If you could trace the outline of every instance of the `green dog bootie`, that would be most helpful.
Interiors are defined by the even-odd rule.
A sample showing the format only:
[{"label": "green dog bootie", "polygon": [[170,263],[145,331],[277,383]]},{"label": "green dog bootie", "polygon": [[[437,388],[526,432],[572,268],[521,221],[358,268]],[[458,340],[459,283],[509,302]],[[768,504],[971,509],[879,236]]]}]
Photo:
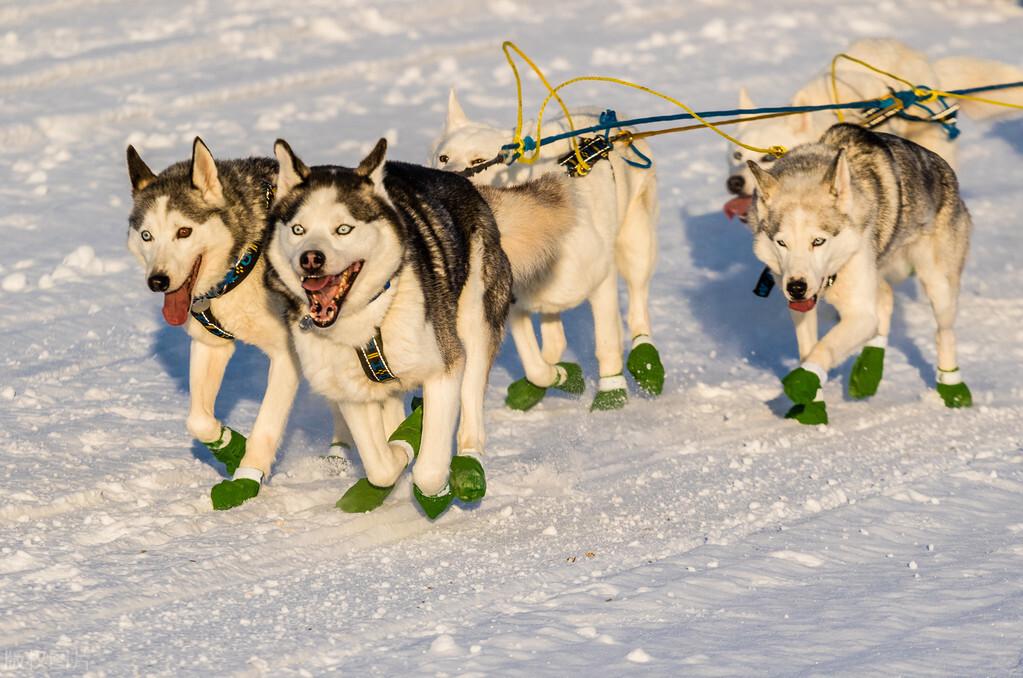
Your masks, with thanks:
[{"label": "green dog bootie", "polygon": [[450,483],[453,494],[462,502],[471,503],[481,500],[486,494],[486,479],[484,470],[480,461],[476,457],[465,455],[457,455],[452,458],[450,466]]},{"label": "green dog bootie", "polygon": [[966,384],[961,382],[953,385],[938,383],[936,387],[939,394],[948,408],[963,408],[972,406],[972,395]]},{"label": "green dog bootie", "polygon": [[413,483],[413,493],[416,501],[430,520],[434,520],[444,513],[454,500],[454,495],[449,487],[445,487],[440,494],[433,496],[426,495]]},{"label": "green dog bootie", "polygon": [[558,375],[559,380],[551,387],[573,395],[581,395],[586,387],[581,368],[577,363],[563,362],[558,362],[557,367],[561,368]]},{"label": "green dog bootie", "polygon": [[601,377],[598,383],[598,391],[591,406],[591,411],[604,411],[615,410],[623,408],[627,402],[628,398],[627,386],[623,375],[619,374],[608,377]]},{"label": "green dog bootie", "polygon": [[817,374],[803,367],[799,367],[792,371],[781,380],[786,395],[796,404],[808,404],[812,402],[821,386],[821,379]]},{"label": "green dog bootie", "polygon": [[215,441],[209,442],[201,441],[212,453],[215,458],[226,466],[227,473],[233,475],[245,453],[246,437],[229,427],[222,425],[219,438]]},{"label": "green dog bootie", "polygon": [[343,496],[336,503],[336,507],[345,513],[363,513],[371,511],[381,506],[393,489],[394,485],[387,487],[378,487],[369,482],[367,478],[361,478],[347,490]]},{"label": "green dog bootie", "polygon": [[540,402],[546,394],[546,388],[540,387],[533,384],[524,377],[509,385],[505,402],[508,407],[514,410],[523,411],[529,410]]},{"label": "green dog bootie", "polygon": [[402,421],[388,439],[391,442],[403,441],[409,444],[413,451],[414,456],[418,456],[421,443],[423,423],[423,412],[422,401],[420,400],[419,404],[406,419]]},{"label": "green dog bootie", "polygon": [[851,371],[848,388],[849,395],[853,398],[860,399],[875,395],[883,376],[885,349],[874,346],[865,346],[856,360]]},{"label": "green dog bootie", "polygon": [[796,404],[786,413],[785,418],[794,419],[800,423],[806,425],[828,424],[828,417],[826,407],[824,401],[813,401],[806,404]]},{"label": "green dog bootie", "polygon": [[627,368],[639,387],[648,394],[656,396],[662,393],[665,377],[665,371],[659,356],[659,352],[653,344],[646,341],[637,344],[634,339],[634,348],[630,351],[627,361]]},{"label": "green dog bootie", "polygon": [[260,489],[260,482],[247,478],[224,480],[211,489],[212,506],[216,510],[227,510],[239,506],[248,500],[257,496]]}]

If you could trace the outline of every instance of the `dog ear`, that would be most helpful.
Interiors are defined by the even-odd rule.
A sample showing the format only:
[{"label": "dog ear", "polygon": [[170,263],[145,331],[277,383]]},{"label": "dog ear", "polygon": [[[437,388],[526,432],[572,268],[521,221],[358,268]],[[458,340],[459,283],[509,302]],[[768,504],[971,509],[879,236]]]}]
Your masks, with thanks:
[{"label": "dog ear", "polygon": [[761,167],[753,160],[748,160],[747,163],[751,171],[757,186],[759,198],[766,203],[776,189],[778,184],[777,179],[772,175]]},{"label": "dog ear", "polygon": [[132,190],[133,196],[143,190],[156,179],[156,176],[144,162],[131,144],[127,148],[127,163],[129,176],[132,186]]},{"label": "dog ear", "polygon": [[201,193],[203,200],[209,204],[220,205],[224,202],[222,187],[218,174],[215,161],[210,151],[199,136],[194,139],[190,173],[192,186]]},{"label": "dog ear", "polygon": [[358,175],[368,178],[375,188],[382,187],[384,176],[384,162],[387,146],[387,142],[385,138],[381,138],[377,143],[374,148],[360,163],[355,171]]},{"label": "dog ear", "polygon": [[[787,116],[790,128],[794,134],[801,135],[809,135],[812,131],[812,120],[810,111]],[[798,93],[792,100],[791,105],[797,107],[807,106],[812,103],[802,93]]]},{"label": "dog ear", "polygon": [[282,139],[278,139],[274,146],[274,153],[279,165],[275,189],[275,202],[279,200],[308,178],[310,170],[294,153],[288,143]]},{"label": "dog ear", "polygon": [[[739,109],[752,109],[756,107],[749,95],[747,90],[744,86],[740,88],[739,95]],[[753,114],[744,114],[739,117],[748,117]]]},{"label": "dog ear", "polygon": [[844,149],[840,149],[824,176],[823,181],[835,199],[840,210],[848,213],[851,207],[852,195],[852,182],[848,158]]},{"label": "dog ear", "polygon": [[449,91],[447,114],[445,126],[446,132],[463,126],[469,121],[458,100],[454,86]]}]

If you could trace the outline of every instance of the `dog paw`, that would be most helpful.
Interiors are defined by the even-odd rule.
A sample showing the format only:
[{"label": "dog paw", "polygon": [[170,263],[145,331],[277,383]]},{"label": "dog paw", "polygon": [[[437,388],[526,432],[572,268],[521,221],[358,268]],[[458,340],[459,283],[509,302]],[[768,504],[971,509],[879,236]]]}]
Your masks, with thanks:
[{"label": "dog paw", "polygon": [[627,362],[627,369],[636,381],[637,386],[647,393],[656,396],[662,393],[665,377],[665,371],[658,352],[655,346],[649,343],[641,343],[630,351]]},{"label": "dog paw", "polygon": [[794,419],[800,423],[806,425],[828,424],[828,417],[826,407],[824,401],[814,401],[806,404],[796,404],[786,413],[785,417],[789,419]]},{"label": "dog paw", "polygon": [[524,377],[509,385],[508,390],[508,394],[505,400],[506,405],[513,410],[525,411],[530,409],[540,402],[546,394],[546,388],[540,387],[533,384]]},{"label": "dog paw", "polygon": [[260,483],[254,480],[246,478],[226,480],[219,483],[211,489],[211,499],[214,510],[227,510],[239,506],[248,500],[258,495],[260,488]]},{"label": "dog paw", "polygon": [[598,391],[591,406],[591,411],[605,411],[621,409],[625,406],[628,400],[628,394],[626,389],[621,388],[604,391]]},{"label": "dog paw", "polygon": [[227,426],[222,426],[220,436],[216,441],[202,442],[212,453],[215,458],[225,465],[228,474],[233,475],[245,454],[246,438],[241,434]]},{"label": "dog paw", "polygon": [[420,400],[419,404],[406,419],[401,422],[389,438],[389,442],[394,442],[403,441],[407,443],[411,446],[414,456],[418,456],[422,437],[423,419],[423,414],[422,401]]},{"label": "dog paw", "polygon": [[450,483],[453,494],[461,501],[467,503],[477,502],[483,498],[486,492],[486,479],[484,470],[479,460],[474,457],[465,455],[457,455],[452,458],[450,466]]},{"label": "dog paw", "polygon": [[430,520],[434,520],[444,513],[454,500],[454,495],[448,486],[439,494],[435,496],[426,495],[413,483],[413,494],[416,501]]},{"label": "dog paw", "polygon": [[939,394],[948,408],[963,408],[972,406],[972,395],[969,389],[965,383],[960,383],[952,385],[938,383],[936,387]]},{"label": "dog paw", "polygon": [[796,404],[811,404],[821,386],[820,378],[809,370],[799,367],[792,371],[782,379],[783,388],[786,395]]},{"label": "dog paw", "polygon": [[578,395],[582,394],[585,388],[585,382],[581,368],[577,363],[560,362],[556,364],[565,371],[565,378],[563,382],[554,384],[553,387],[564,392],[574,395]]},{"label": "dog paw", "polygon": [[387,487],[379,487],[370,483],[367,478],[361,478],[347,490],[343,496],[336,503],[336,507],[345,513],[363,513],[371,511],[381,506],[393,489],[394,485]]},{"label": "dog paw", "polygon": [[856,360],[851,371],[848,387],[848,392],[851,398],[860,399],[875,395],[883,376],[885,349],[874,346],[866,346]]}]

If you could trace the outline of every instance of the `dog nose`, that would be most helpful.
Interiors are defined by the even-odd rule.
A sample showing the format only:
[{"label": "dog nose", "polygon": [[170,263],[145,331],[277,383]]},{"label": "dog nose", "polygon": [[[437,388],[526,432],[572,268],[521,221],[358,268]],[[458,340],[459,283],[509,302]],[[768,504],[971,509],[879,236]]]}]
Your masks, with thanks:
[{"label": "dog nose", "polygon": [[303,252],[300,256],[300,264],[302,269],[309,272],[315,271],[321,268],[325,262],[325,256],[321,251],[312,250]]},{"label": "dog nose", "polygon": [[154,274],[148,278],[147,283],[152,292],[165,292],[169,287],[170,281],[168,276],[164,274]]},{"label": "dog nose", "polygon": [[736,195],[740,195],[743,193],[745,185],[745,178],[740,175],[734,175],[729,177],[726,183],[727,190],[731,193]]},{"label": "dog nose", "polygon": [[806,294],[808,286],[805,280],[799,279],[791,279],[786,285],[786,289],[788,293],[793,300],[800,300],[804,298]]}]

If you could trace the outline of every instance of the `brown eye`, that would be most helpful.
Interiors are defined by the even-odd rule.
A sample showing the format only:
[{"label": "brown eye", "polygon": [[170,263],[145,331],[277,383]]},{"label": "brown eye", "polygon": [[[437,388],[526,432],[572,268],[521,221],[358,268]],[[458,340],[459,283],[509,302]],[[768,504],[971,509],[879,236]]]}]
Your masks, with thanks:
[{"label": "brown eye", "polygon": [[183,227],[178,229],[177,234],[177,238],[181,239],[188,238],[192,232],[192,228],[187,227]]},{"label": "brown eye", "polygon": [[443,164],[447,164],[449,160],[449,156],[441,154],[438,158],[439,162]]},{"label": "brown eye", "polygon": [[471,165],[475,166],[478,165],[482,164],[486,162],[486,159],[482,158],[476,158],[471,161]]}]

